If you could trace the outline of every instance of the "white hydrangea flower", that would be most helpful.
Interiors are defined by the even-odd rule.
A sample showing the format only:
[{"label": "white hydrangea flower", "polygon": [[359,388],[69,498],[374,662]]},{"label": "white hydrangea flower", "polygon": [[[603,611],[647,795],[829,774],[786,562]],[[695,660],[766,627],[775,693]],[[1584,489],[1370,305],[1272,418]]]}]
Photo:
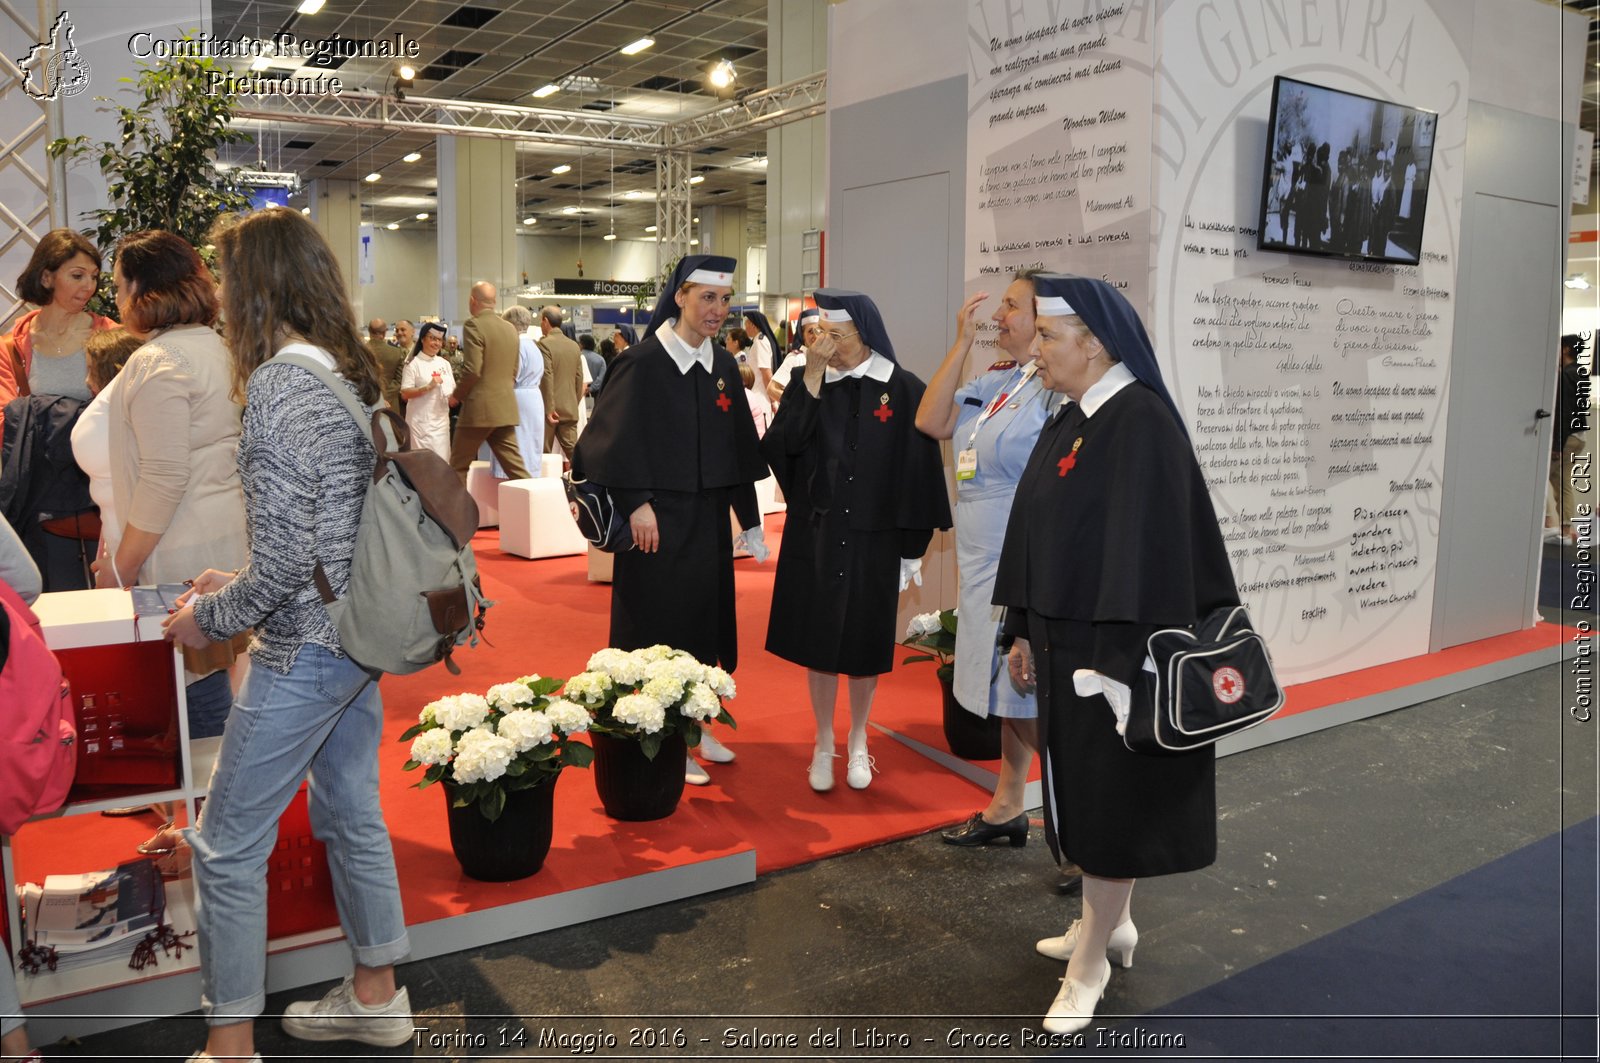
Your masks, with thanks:
[{"label": "white hydrangea flower", "polygon": [[553,736],[552,724],[545,713],[526,709],[517,709],[500,718],[497,728],[499,735],[510,741],[518,754],[551,741]]},{"label": "white hydrangea flower", "polygon": [[422,765],[437,765],[449,762],[455,752],[450,732],[441,728],[432,728],[415,737],[411,747],[411,759]]},{"label": "white hydrangea flower", "polygon": [[696,682],[689,684],[686,697],[679,709],[687,717],[702,721],[714,719],[720,711],[720,702],[711,688],[704,683]]},{"label": "white hydrangea flower", "polygon": [[442,698],[431,705],[435,721],[449,731],[457,732],[478,726],[488,717],[490,709],[487,700],[480,695],[465,693]]},{"label": "white hydrangea flower", "polygon": [[590,713],[582,706],[572,701],[559,698],[550,702],[545,708],[544,713],[554,727],[561,732],[567,734],[581,733],[587,731],[591,718]]},{"label": "white hydrangea flower", "polygon": [[704,668],[703,682],[710,687],[717,696],[723,699],[733,699],[736,695],[736,687],[732,676],[720,667],[712,666]]},{"label": "white hydrangea flower", "polygon": [[636,684],[643,679],[645,660],[633,653],[608,647],[597,652],[588,660],[587,671],[604,673],[617,683],[628,685]]},{"label": "white hydrangea flower", "polygon": [[452,774],[457,782],[466,783],[495,780],[503,776],[516,751],[511,741],[486,728],[476,727],[469,730],[459,738]]},{"label": "white hydrangea flower", "polygon": [[541,680],[542,677],[539,674],[536,673],[523,676],[514,681],[520,684],[531,685]]},{"label": "white hydrangea flower", "polygon": [[911,639],[935,633],[941,629],[940,613],[936,611],[913,616],[909,623],[906,638]]},{"label": "white hydrangea flower", "polygon": [[418,713],[418,723],[425,725],[435,722],[435,707],[436,703],[429,703]]},{"label": "white hydrangea flower", "polygon": [[565,687],[565,696],[586,705],[595,706],[602,704],[612,691],[614,684],[608,676],[600,672],[584,672],[567,680]]},{"label": "white hydrangea flower", "polygon": [[664,705],[673,705],[683,696],[684,684],[680,679],[668,676],[661,676],[646,681],[641,688],[642,694],[655,700]]},{"label": "white hydrangea flower", "polygon": [[642,694],[630,694],[619,699],[613,709],[613,716],[619,723],[636,727],[643,733],[654,733],[661,730],[665,723],[665,707],[655,698]]},{"label": "white hydrangea flower", "polygon": [[632,652],[638,657],[648,663],[669,659],[683,652],[663,644],[657,644]]},{"label": "white hydrangea flower", "polygon": [[520,681],[497,684],[490,687],[486,695],[486,702],[500,712],[509,712],[518,707],[532,705],[535,697],[530,689]]}]

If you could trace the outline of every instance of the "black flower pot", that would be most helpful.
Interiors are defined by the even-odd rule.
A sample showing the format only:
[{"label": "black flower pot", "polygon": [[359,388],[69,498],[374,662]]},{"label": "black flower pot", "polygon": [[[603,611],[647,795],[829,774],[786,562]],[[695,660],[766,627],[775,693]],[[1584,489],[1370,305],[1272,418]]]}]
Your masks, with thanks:
[{"label": "black flower pot", "polygon": [[954,695],[951,680],[941,675],[939,679],[943,703],[942,724],[947,745],[952,755],[970,760],[993,760],[1001,757],[1001,719],[996,716],[979,717],[963,708]]},{"label": "black flower pot", "polygon": [[595,785],[607,815],[614,819],[628,821],[647,821],[665,818],[675,811],[683,790],[687,750],[682,736],[675,733],[663,739],[653,760],[645,757],[638,741],[590,731],[590,738],[596,755],[592,766]]},{"label": "black flower pot", "polygon": [[442,783],[447,801],[448,823],[452,850],[466,876],[482,881],[503,882],[527,877],[541,870],[552,840],[554,777],[529,788],[508,792],[502,813],[494,822],[485,818],[474,801],[460,808],[453,804],[458,788],[447,782]]}]

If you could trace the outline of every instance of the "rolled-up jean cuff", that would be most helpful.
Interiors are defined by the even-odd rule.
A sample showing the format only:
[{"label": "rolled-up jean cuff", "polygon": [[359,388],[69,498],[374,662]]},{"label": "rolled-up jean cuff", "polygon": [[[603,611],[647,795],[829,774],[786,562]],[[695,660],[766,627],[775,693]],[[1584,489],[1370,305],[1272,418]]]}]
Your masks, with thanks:
[{"label": "rolled-up jean cuff", "polygon": [[202,1009],[208,1026],[217,1026],[232,1025],[253,1020],[261,1015],[265,1007],[265,994],[263,990],[239,1001],[220,1004],[211,1004],[202,997]]},{"label": "rolled-up jean cuff", "polygon": [[351,943],[353,958],[357,965],[370,968],[380,968],[394,965],[410,954],[409,935],[404,933],[400,937],[389,943],[373,946],[361,946]]}]

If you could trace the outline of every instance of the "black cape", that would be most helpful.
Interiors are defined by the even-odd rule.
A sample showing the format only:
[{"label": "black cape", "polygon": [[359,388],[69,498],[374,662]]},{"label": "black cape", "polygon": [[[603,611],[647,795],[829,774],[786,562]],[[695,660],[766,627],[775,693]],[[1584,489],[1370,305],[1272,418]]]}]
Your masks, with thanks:
[{"label": "black cape", "polygon": [[697,365],[682,373],[654,334],[614,358],[607,371],[606,386],[573,453],[574,474],[606,486],[626,513],[649,501],[657,515],[662,547],[651,555],[633,550],[616,555],[613,576],[610,642],[615,648],[630,649],[661,643],[687,651],[700,660],[732,671],[738,665],[730,506],[745,529],[760,523],[753,483],[768,475],[734,357],[715,346],[710,374]]},{"label": "black cape", "polygon": [[1054,850],[1092,874],[1108,877],[1143,877],[1196,869],[1214,862],[1216,849],[1214,756],[1211,747],[1178,757],[1154,757],[1130,752],[1115,731],[1115,717],[1102,696],[1078,697],[1073,672],[1090,668],[1131,687],[1146,654],[1145,639],[1159,626],[1188,625],[1218,606],[1239,601],[1207,486],[1189,443],[1163,401],[1138,381],[1117,392],[1087,422],[1075,404],[1047,422],[1020,480],[1003,544],[993,601],[1008,608],[1005,631],[1030,638],[1038,673],[1049,842]]},{"label": "black cape", "polygon": [[865,377],[824,384],[817,399],[804,387],[804,366],[793,370],[782,405],[760,444],[787,501],[787,518],[775,580],[766,649],[778,656],[816,671],[854,675],[877,675],[892,669],[896,630],[899,559],[922,557],[935,529],[949,528],[951,519],[939,444],[915,429],[914,416],[925,387],[916,376],[897,365],[886,383]]}]

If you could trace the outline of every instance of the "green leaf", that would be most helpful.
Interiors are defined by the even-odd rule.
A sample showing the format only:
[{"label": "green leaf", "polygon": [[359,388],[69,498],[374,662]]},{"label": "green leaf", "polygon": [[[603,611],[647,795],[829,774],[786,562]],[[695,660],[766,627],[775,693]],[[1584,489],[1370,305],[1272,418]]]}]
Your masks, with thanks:
[{"label": "green leaf", "polygon": [[496,821],[504,810],[506,797],[503,789],[496,787],[478,799],[478,807],[485,818],[491,822]]},{"label": "green leaf", "polygon": [[639,741],[641,749],[647,759],[653,761],[660,748],[662,740],[662,734],[647,734],[640,736]]},{"label": "green leaf", "polygon": [[416,769],[421,766],[420,762],[413,759],[408,759],[403,765],[402,770],[408,771]]},{"label": "green leaf", "polygon": [[958,622],[957,613],[953,610],[943,610],[940,614],[940,622],[942,630],[952,636],[956,634]]},{"label": "green leaf", "polygon": [[576,767],[588,767],[594,759],[594,752],[590,746],[580,743],[568,743],[565,750],[564,761],[568,765]]},{"label": "green leaf", "polygon": [[541,696],[547,696],[559,690],[565,685],[566,679],[557,677],[542,677],[535,682],[527,685],[534,694]]},{"label": "green leaf", "polygon": [[937,660],[936,657],[930,654],[919,654],[908,656],[902,659],[902,664],[906,664],[920,662]]},{"label": "green leaf", "polygon": [[409,728],[401,735],[397,741],[404,742],[412,740],[425,731],[438,726],[437,724],[425,724],[419,723]]}]

